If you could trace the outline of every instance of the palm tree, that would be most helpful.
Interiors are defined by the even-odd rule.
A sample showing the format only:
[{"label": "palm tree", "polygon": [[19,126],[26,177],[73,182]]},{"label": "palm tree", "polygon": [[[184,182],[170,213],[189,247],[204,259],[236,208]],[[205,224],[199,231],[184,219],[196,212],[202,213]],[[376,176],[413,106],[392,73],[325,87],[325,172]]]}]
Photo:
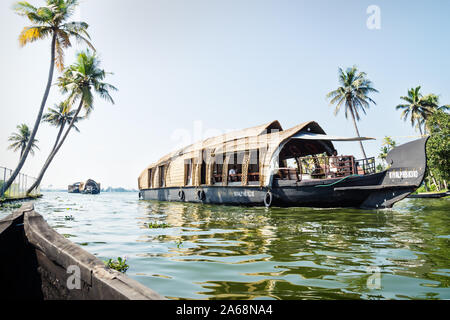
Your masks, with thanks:
[{"label": "palm tree", "polygon": [[[61,136],[66,124],[70,123],[72,120],[76,111],[74,110],[70,111],[68,101],[64,101],[57,105],[55,105],[55,109],[48,108],[48,113],[43,115],[43,122],[46,122],[55,127],[59,127],[58,133],[54,144],[49,156],[46,161],[47,167],[48,167],[51,161],[49,161],[50,156],[57,146],[60,140]],[[35,185],[38,186],[42,180],[46,170],[41,170],[36,180]],[[84,118],[82,117],[78,117],[73,121],[76,123]],[[36,187],[30,187],[27,193],[31,193],[31,191]],[[78,132],[80,132],[78,128],[74,124],[73,128]]]},{"label": "palm tree", "polygon": [[385,136],[383,140],[381,150],[380,148],[380,153],[378,157],[384,162],[386,161],[387,155],[392,149],[396,147],[396,141],[395,141],[390,137],[389,136]]},{"label": "palm tree", "polygon": [[[327,98],[331,99],[330,105],[337,104],[334,113],[336,116],[344,104],[345,106],[345,116],[347,119],[350,112],[358,138],[360,135],[356,121],[360,121],[360,110],[366,115],[366,109],[370,108],[370,103],[376,104],[377,103],[368,96],[371,93],[376,93],[379,91],[372,87],[372,82],[366,78],[366,73],[358,71],[357,67],[353,66],[352,68],[347,68],[344,73],[343,68],[339,68],[339,82],[341,86],[327,94]],[[362,142],[359,141],[364,158],[367,158]]]},{"label": "palm tree", "polygon": [[[17,126],[18,131],[17,133],[13,133],[8,139],[8,141],[12,142],[8,147],[8,149],[12,149],[16,153],[19,149],[20,151],[20,158],[22,158],[26,147],[30,139],[30,132],[29,128],[26,124],[22,124]],[[34,150],[36,149],[40,150],[39,149],[37,145],[38,140],[34,139],[31,145],[31,146],[30,152],[33,156],[35,152]]]},{"label": "palm tree", "polygon": [[[77,41],[86,43],[88,46],[93,47],[89,40],[90,38],[87,32],[88,25],[84,22],[67,22],[73,13],[78,4],[78,0],[46,0],[46,6],[40,7],[36,7],[25,1],[18,2],[13,6],[16,13],[29,19],[32,25],[24,28],[19,36],[19,42],[21,46],[42,39],[51,38],[51,52],[50,67],[46,87],[29,141],[33,141],[37,133],[39,127],[46,102],[49,95],[55,64],[61,72],[64,68],[64,49],[71,47],[70,37],[74,37]],[[9,179],[2,187],[0,191],[0,196],[2,196],[4,191],[10,186],[22,168],[31,149],[32,145],[28,144],[25,149],[19,163]]]},{"label": "palm tree", "polygon": [[[55,106],[56,109],[48,108],[48,113],[44,114],[42,120],[43,122],[47,122],[51,125],[59,128],[57,136],[52,151],[56,148],[66,124],[70,123],[76,111],[74,110],[70,111],[70,107],[68,101],[64,101]],[[83,117],[79,117],[73,122],[76,123],[84,118]],[[73,128],[78,132],[80,132],[78,128],[74,124]]]},{"label": "palm tree", "polygon": [[436,109],[436,111],[441,111],[446,112],[450,110],[450,105],[445,105],[439,106],[440,102],[439,101],[439,96],[435,94],[431,93],[426,95],[422,98],[427,102],[425,103],[433,109]]},{"label": "palm tree", "polygon": [[402,96],[399,98],[407,103],[400,104],[396,106],[396,110],[402,110],[401,118],[405,121],[409,118],[412,126],[419,130],[420,134],[423,135],[422,127],[425,127],[426,120],[431,113],[434,106],[437,101],[436,100],[437,97],[433,95],[429,95],[425,97],[420,93],[421,86],[417,86],[416,88],[412,88],[408,90],[407,96]]},{"label": "palm tree", "polygon": [[441,111],[446,112],[450,110],[450,105],[443,105],[439,106],[439,96],[432,93],[423,97],[423,100],[425,100],[425,104],[429,110],[429,114],[427,114],[425,118],[421,119],[421,124],[424,128],[424,133],[426,134],[431,131],[430,130],[428,120],[430,115],[434,113],[434,112]]},{"label": "palm tree", "polygon": [[[56,146],[50,154],[39,175],[42,178],[55,156],[63,144],[78,118],[79,114],[83,108],[85,112],[85,117],[87,117],[93,109],[93,104],[94,92],[104,99],[113,104],[115,103],[108,91],[116,91],[117,89],[108,83],[102,82],[107,74],[104,70],[99,68],[100,61],[95,54],[88,50],[85,52],[81,52],[77,55],[77,59],[75,63],[67,68],[63,74],[58,80],[58,85],[61,89],[62,93],[69,94],[68,102],[71,107],[79,100],[78,107],[73,115],[71,120],[64,134]],[[40,180],[37,180],[29,189],[26,193],[29,193],[40,184]]]}]

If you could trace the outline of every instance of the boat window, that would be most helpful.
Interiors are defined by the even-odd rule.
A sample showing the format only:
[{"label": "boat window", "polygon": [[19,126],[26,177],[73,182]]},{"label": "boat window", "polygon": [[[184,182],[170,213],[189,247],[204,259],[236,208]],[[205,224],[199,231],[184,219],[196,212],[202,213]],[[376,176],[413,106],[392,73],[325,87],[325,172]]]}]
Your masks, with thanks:
[{"label": "boat window", "polygon": [[152,188],[152,171],[153,171],[152,169],[148,169],[148,188]]},{"label": "boat window", "polygon": [[223,166],[225,158],[224,154],[219,154],[214,157],[213,171],[212,178],[212,182],[213,184],[218,183],[222,183],[223,181]]},{"label": "boat window", "polygon": [[230,160],[228,164],[228,181],[231,182],[241,182],[242,180],[242,171],[243,163],[245,152],[235,152],[231,154]]},{"label": "boat window", "polygon": [[259,169],[260,157],[260,153],[259,149],[253,149],[255,150],[250,150],[249,160],[248,173],[248,183],[250,184],[254,184],[254,182],[259,182],[259,175],[260,167]]},{"label": "boat window", "polygon": [[206,173],[207,165],[205,159],[206,161],[206,154],[207,154],[205,150],[202,150],[201,166],[200,171],[200,184],[202,185],[206,184]]},{"label": "boat window", "polygon": [[185,162],[185,185],[188,186],[192,185],[192,167],[193,159],[186,159]]},{"label": "boat window", "polygon": [[165,166],[159,166],[159,187],[165,187]]}]

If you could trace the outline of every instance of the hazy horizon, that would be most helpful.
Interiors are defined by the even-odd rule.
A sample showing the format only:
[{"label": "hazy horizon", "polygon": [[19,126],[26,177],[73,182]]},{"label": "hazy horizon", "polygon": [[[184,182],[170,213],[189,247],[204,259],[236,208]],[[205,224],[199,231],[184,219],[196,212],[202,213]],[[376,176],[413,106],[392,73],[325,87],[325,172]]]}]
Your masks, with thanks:
[{"label": "hazy horizon", "polygon": [[[43,187],[65,188],[69,184],[91,178],[101,183],[103,189],[109,186],[137,189],[137,177],[145,167],[188,141],[278,120],[284,129],[309,120],[316,120],[329,135],[356,136],[351,119],[346,119],[343,112],[335,116],[325,94],[338,87],[338,69],[355,65],[368,76],[379,93],[371,96],[378,104],[371,107],[358,124],[361,136],[376,137],[376,141],[363,143],[368,156],[378,156],[383,136],[391,136],[400,144],[414,139],[418,134],[410,124],[400,119],[400,112],[394,109],[410,88],[422,85],[422,94],[433,93],[440,95],[440,104],[450,104],[449,44],[446,38],[450,29],[450,1],[345,1],[250,1],[164,0],[136,1],[84,0],[72,21],[81,20],[91,25],[88,30],[106,71],[115,73],[104,80],[120,89],[112,94],[117,104],[110,105],[96,96],[93,111],[89,119],[79,123],[80,133],[72,132],[50,167],[42,183]],[[7,149],[8,138],[20,123],[34,124],[47,80],[50,56],[50,38],[19,48],[18,35],[29,20],[15,14],[12,9],[13,1],[2,1],[0,5],[2,57],[0,64],[4,73],[0,83],[2,97],[0,115],[0,165],[15,169],[19,155]],[[29,156],[22,172],[32,176],[37,175],[55,140],[57,130],[43,123],[37,134],[40,149],[34,157]],[[367,7],[375,4],[380,10],[380,29],[369,29]],[[361,155],[358,142],[334,143],[340,153]],[[57,87],[53,85],[45,108],[52,107],[62,99]],[[83,48],[75,45],[65,55],[66,66],[74,61],[75,52]],[[42,6],[44,1],[30,0],[33,5]],[[54,83],[59,74],[55,72]]]}]

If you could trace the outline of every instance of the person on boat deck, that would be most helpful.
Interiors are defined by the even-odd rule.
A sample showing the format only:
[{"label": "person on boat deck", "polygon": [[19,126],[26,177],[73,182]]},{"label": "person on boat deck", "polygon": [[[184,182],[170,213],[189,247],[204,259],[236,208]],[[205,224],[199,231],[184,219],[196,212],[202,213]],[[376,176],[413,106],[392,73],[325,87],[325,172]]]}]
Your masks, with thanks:
[{"label": "person on boat deck", "polygon": [[236,181],[237,177],[236,176],[236,170],[232,167],[229,171],[230,182],[231,181]]},{"label": "person on boat deck", "polygon": [[336,156],[338,155],[337,150],[334,149],[332,152],[332,157],[330,159],[330,172],[335,173],[338,171],[339,161],[338,157]]}]

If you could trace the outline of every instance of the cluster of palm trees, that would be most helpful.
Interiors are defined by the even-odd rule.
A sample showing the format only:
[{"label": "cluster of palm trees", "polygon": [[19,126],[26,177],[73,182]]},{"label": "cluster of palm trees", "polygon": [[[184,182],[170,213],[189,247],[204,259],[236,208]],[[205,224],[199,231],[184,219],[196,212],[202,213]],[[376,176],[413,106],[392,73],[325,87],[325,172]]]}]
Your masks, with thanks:
[{"label": "cluster of palm trees", "polygon": [[[27,145],[30,140],[31,133],[29,128],[27,124],[21,124],[17,126],[18,132],[13,134],[9,137],[8,141],[12,142],[11,143],[8,148],[16,152],[20,150],[20,159],[23,156],[25,149]],[[40,148],[37,145],[38,141],[37,139],[33,139],[32,143],[30,150],[30,154],[34,156],[35,150]]]},{"label": "cluster of palm trees", "polygon": [[[357,136],[360,137],[357,123],[360,119],[361,112],[365,114],[371,103],[376,105],[376,102],[368,95],[379,92],[372,85],[365,72],[358,71],[357,66],[345,69],[339,68],[339,80],[340,86],[327,94],[327,98],[331,99],[330,104],[336,106],[334,113],[336,116],[343,105],[345,109],[345,117],[351,116]],[[399,97],[405,102],[396,106],[396,110],[402,110],[401,118],[406,121],[409,118],[413,127],[422,135],[429,133],[427,121],[434,112],[439,111],[446,111],[450,110],[450,105],[439,105],[439,97],[434,94],[421,95],[420,91],[421,87],[420,86],[408,90],[408,95]],[[360,145],[363,156],[367,158],[362,142],[360,141]]]},{"label": "cluster of palm trees", "polygon": [[420,134],[425,135],[429,132],[428,125],[427,121],[433,113],[440,110],[442,111],[446,111],[450,110],[450,105],[445,105],[439,106],[439,97],[436,95],[431,93],[424,96],[420,92],[421,87],[417,86],[416,88],[411,88],[408,92],[407,96],[399,97],[405,102],[396,106],[396,110],[402,110],[401,118],[405,121],[407,121],[409,116],[409,118],[412,126],[419,130]]},{"label": "cluster of palm trees", "polygon": [[[72,129],[79,131],[75,124],[79,121],[86,118],[93,109],[93,98],[95,93],[111,103],[115,103],[108,92],[118,90],[113,86],[103,81],[107,74],[100,66],[100,62],[90,41],[90,37],[87,32],[88,23],[68,21],[78,5],[78,0],[46,0],[44,6],[36,7],[25,1],[17,2],[14,6],[14,10],[18,14],[27,18],[33,24],[24,28],[19,36],[19,42],[21,46],[39,40],[51,38],[50,65],[47,83],[34,125],[31,133],[27,125],[19,125],[19,134],[14,134],[8,139],[13,142],[9,148],[21,151],[19,163],[7,181],[1,186],[0,197],[10,187],[22,168],[29,154],[34,152],[36,145],[36,136],[40,123],[43,121],[59,128],[55,142],[35,182],[27,191],[28,194],[39,185],[47,169]],[[67,99],[60,103],[53,109],[49,108],[49,113],[43,114],[52,83],[55,65],[61,74],[56,83],[62,93],[67,95]],[[72,46],[71,39],[85,44],[90,48],[77,54],[76,62],[64,69],[64,50]],[[83,109],[85,116],[79,115]]]}]

